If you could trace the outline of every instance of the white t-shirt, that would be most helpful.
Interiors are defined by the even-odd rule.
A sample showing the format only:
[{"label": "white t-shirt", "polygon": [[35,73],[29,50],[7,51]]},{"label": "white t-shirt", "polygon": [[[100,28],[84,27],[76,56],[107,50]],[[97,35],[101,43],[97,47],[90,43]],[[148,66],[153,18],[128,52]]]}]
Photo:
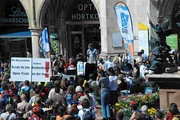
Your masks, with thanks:
[{"label": "white t-shirt", "polygon": [[117,85],[118,87],[117,80],[117,76],[115,75],[113,76],[109,76],[110,85],[110,87],[111,85],[110,90],[116,91],[114,90],[117,90]]},{"label": "white t-shirt", "polygon": [[[8,115],[8,113],[4,112],[6,113],[2,113],[0,116],[2,120],[5,120]],[[9,120],[14,119],[12,118],[16,119],[16,114],[15,113],[11,113],[8,119]]]},{"label": "white t-shirt", "polygon": [[[90,111],[90,108],[86,108],[79,110],[78,115],[80,118],[80,120],[83,120],[84,115],[84,111]],[[91,110],[94,120],[95,118],[95,114],[94,110]]]},{"label": "white t-shirt", "polygon": [[87,62],[91,64],[94,64],[96,61],[96,57],[98,54],[98,53],[97,49],[93,48],[92,50],[88,49],[87,52],[87,54],[89,58]]},{"label": "white t-shirt", "polygon": [[145,65],[141,65],[140,68],[140,76],[141,78],[145,78],[145,74],[147,67]]},{"label": "white t-shirt", "polygon": [[105,61],[105,62],[107,66],[106,70],[107,68],[107,70],[112,67],[114,67],[114,63],[108,60],[109,61]]}]

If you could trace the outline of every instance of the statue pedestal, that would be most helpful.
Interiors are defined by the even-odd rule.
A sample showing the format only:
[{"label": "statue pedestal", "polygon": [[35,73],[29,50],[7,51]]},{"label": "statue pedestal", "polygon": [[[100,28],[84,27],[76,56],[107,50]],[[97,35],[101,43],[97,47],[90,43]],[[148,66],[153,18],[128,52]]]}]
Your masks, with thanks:
[{"label": "statue pedestal", "polygon": [[160,88],[160,108],[163,109],[161,108],[166,108],[168,107],[170,103],[175,102],[179,107],[180,105],[180,100],[179,102],[180,98],[180,71],[173,73],[169,73],[157,74],[147,75],[148,81],[152,81],[158,84]]},{"label": "statue pedestal", "polygon": [[170,104],[171,103],[173,102],[176,103],[180,108],[179,104],[180,106],[180,100],[179,102],[180,96],[180,90],[178,89],[160,89],[160,93],[159,91],[160,95],[160,108],[162,109],[163,108],[167,108]]}]

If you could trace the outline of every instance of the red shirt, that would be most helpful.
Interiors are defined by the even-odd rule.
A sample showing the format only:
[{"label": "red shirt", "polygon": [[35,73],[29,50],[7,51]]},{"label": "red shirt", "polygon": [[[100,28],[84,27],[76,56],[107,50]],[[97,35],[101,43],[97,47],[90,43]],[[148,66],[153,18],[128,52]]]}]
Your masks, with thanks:
[{"label": "red shirt", "polygon": [[168,120],[172,120],[174,116],[169,112],[167,113],[165,118]]},{"label": "red shirt", "polygon": [[74,70],[75,66],[75,64],[73,63],[66,63],[65,68],[67,70]]}]

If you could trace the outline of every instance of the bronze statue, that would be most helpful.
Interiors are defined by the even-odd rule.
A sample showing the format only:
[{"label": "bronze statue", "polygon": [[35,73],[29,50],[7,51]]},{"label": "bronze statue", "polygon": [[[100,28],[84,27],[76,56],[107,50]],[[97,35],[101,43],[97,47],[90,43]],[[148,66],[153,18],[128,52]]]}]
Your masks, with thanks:
[{"label": "bronze statue", "polygon": [[[160,17],[162,16],[158,17],[158,24],[154,25],[151,20],[149,22],[152,28],[153,28],[157,35],[157,38],[152,40],[156,41],[155,42],[155,46],[152,51],[153,53],[153,55],[151,59],[150,60],[150,70],[157,74],[164,73],[166,68],[166,67],[170,67],[173,66],[173,61],[171,57],[169,52],[171,51],[170,45],[169,47],[166,43],[166,37],[170,35],[172,33],[172,29],[169,28],[170,23],[171,22],[166,20],[163,24],[162,21],[162,17]],[[168,58],[168,62],[167,60]]]}]

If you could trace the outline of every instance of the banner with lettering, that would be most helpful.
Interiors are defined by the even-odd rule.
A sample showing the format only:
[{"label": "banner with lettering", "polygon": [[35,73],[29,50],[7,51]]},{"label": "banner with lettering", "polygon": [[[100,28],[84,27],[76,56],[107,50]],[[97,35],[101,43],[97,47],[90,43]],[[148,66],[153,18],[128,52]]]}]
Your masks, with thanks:
[{"label": "banner with lettering", "polygon": [[50,60],[49,58],[24,58],[16,57],[12,57],[11,60],[11,76],[10,81],[20,81],[29,80],[31,82],[50,82],[51,71],[51,67]]},{"label": "banner with lettering", "polygon": [[[128,8],[125,4],[126,3],[120,2],[118,2],[115,6],[114,8],[115,10],[118,26],[119,28],[124,41],[125,47],[128,52],[129,55],[132,60],[133,60],[132,57],[133,59],[134,53],[134,39],[132,25],[132,21],[129,9]],[[133,61],[132,62],[133,64]]]}]

